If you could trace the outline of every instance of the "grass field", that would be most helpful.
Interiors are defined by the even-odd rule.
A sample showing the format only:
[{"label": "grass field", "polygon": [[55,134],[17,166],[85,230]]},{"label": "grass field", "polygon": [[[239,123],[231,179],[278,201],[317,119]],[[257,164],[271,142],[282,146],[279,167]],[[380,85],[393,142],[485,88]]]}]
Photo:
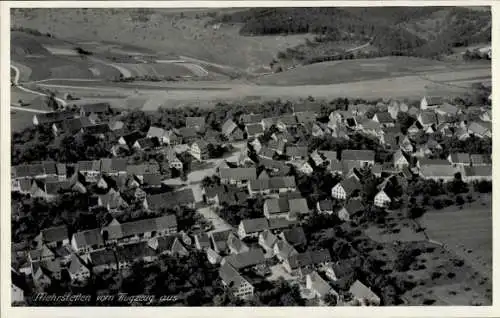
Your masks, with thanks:
[{"label": "grass field", "polygon": [[384,58],[351,60],[327,62],[298,67],[294,69],[279,73],[263,76],[255,80],[257,84],[266,85],[278,85],[282,86],[291,85],[333,84],[337,83],[363,81],[367,80],[382,79],[404,76],[425,74],[430,80],[440,82],[457,79],[467,79],[471,77],[491,77],[491,64],[487,63],[479,63],[473,64],[473,68],[469,66],[464,67],[460,64],[454,64],[424,59],[408,57],[386,57]]},{"label": "grass field", "polygon": [[10,119],[11,131],[13,132],[17,132],[22,130],[28,127],[32,127],[33,125],[33,117],[34,113],[18,111],[15,111],[10,113]]},{"label": "grass field", "polygon": [[223,25],[218,31],[206,24],[211,20],[204,15],[211,9],[201,9],[192,14],[178,12],[167,9],[159,9],[145,17],[146,20],[139,21],[132,17],[136,14],[134,9],[33,9],[36,11],[15,11],[11,16],[12,25],[37,29],[43,32],[49,32],[59,37],[69,39],[77,39],[81,42],[89,41],[123,43],[152,50],[156,53],[175,56],[183,55],[197,58],[234,67],[238,69],[250,69],[268,65],[277,53],[287,48],[303,43],[311,35],[305,35],[257,37],[244,37],[239,35],[239,26],[233,26]]},{"label": "grass field", "polygon": [[446,247],[465,259],[484,275],[491,279],[492,273],[492,212],[491,197],[487,196],[470,204],[466,204],[462,210],[455,206],[440,210],[435,210],[426,212],[419,221],[424,228],[430,239],[443,243]]},{"label": "grass field", "polygon": [[180,77],[191,76],[196,75],[186,67],[181,64],[171,63],[161,63],[149,64],[143,63],[139,64],[121,63],[117,63],[121,66],[127,69],[131,72],[133,76],[145,76],[149,75],[158,76],[163,77],[161,76]]}]

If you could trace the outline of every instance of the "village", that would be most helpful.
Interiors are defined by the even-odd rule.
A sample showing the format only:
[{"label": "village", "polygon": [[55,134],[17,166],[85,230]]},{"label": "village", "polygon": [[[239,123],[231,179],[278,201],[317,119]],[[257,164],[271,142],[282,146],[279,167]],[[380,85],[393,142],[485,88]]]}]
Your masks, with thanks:
[{"label": "village", "polygon": [[[460,148],[467,144],[472,148],[481,141],[492,141],[491,106],[456,106],[439,97],[426,96],[414,104],[393,100],[368,104],[351,102],[345,108],[335,109],[323,116],[319,104],[312,103],[294,104],[290,112],[271,118],[258,113],[227,114],[218,131],[207,125],[207,117],[186,117],[183,127],[167,128],[152,124],[145,130],[127,131],[118,111],[106,103],[97,103],[33,116],[33,128],[43,128],[56,138],[66,135],[107,141],[112,145],[103,158],[70,162],[46,161],[23,163],[12,166],[11,175],[13,201],[22,202],[27,198],[49,205],[58,203],[64,195],[75,194],[89,199],[85,204],[90,215],[107,215],[104,221],[94,228],[59,225],[42,227],[34,238],[13,239],[13,276],[12,293],[13,301],[25,303],[27,294],[46,291],[54,282],[69,279],[71,284],[84,285],[93,277],[119,271],[125,278],[137,262],[146,267],[164,257],[182,258],[194,253],[203,253],[210,264],[216,267],[221,284],[236,299],[252,301],[263,282],[285,281],[298,289],[308,304],[350,306],[387,304],[379,289],[360,277],[349,281],[342,290],[334,286],[349,275],[332,248],[325,248],[319,243],[310,245],[310,221],[319,217],[336,224],[356,224],[375,213],[394,213],[403,209],[414,211],[428,204],[426,195],[409,191],[409,184],[428,182],[431,186],[457,188],[457,203],[464,187],[492,181],[492,152],[469,152]],[[13,212],[13,220],[20,221],[31,212],[19,208]],[[319,174],[319,182],[309,181]],[[448,205],[456,204],[453,196]],[[140,210],[138,216],[128,216]]]}]

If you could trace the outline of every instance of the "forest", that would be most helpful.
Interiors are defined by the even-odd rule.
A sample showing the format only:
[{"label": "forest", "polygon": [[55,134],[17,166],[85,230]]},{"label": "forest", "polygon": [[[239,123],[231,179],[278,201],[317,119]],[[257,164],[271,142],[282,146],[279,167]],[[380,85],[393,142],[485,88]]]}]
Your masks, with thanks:
[{"label": "forest", "polygon": [[[424,7],[344,8],[322,8],[255,8],[220,16],[216,18],[218,22],[241,24],[240,34],[247,36],[267,35],[312,34],[316,35],[315,41],[308,41],[297,50],[292,49],[285,52],[279,52],[281,57],[297,58],[305,63],[314,63],[326,60],[360,57],[366,57],[358,52],[357,56],[337,54],[320,54],[316,52],[314,56],[303,56],[308,46],[313,46],[321,42],[351,41],[361,43],[369,41],[372,46],[376,47],[377,52],[370,52],[368,57],[393,55],[412,56],[434,58],[450,53],[452,48],[491,41],[491,13],[487,11],[477,11],[459,7],[448,8],[438,7]],[[415,32],[413,26],[427,23],[429,21],[437,21],[439,26],[431,35]],[[440,17],[436,18],[437,13],[442,13]]]}]

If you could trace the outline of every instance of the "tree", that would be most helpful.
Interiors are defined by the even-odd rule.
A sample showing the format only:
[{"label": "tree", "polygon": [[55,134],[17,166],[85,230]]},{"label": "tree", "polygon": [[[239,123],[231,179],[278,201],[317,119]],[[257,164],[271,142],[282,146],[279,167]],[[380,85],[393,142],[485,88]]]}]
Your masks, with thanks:
[{"label": "tree", "polygon": [[48,97],[47,102],[47,106],[55,111],[57,111],[60,107],[60,106],[55,98],[55,93],[53,92],[51,92]]}]

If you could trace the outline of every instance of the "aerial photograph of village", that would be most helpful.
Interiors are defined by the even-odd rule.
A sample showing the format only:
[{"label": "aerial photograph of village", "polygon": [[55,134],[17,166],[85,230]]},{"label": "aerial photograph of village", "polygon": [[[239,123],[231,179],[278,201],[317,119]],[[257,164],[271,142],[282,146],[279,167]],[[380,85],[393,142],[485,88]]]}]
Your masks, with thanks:
[{"label": "aerial photograph of village", "polygon": [[11,306],[492,306],[492,91],[491,6],[359,7],[320,7],[160,8],[10,8],[11,246]]}]

